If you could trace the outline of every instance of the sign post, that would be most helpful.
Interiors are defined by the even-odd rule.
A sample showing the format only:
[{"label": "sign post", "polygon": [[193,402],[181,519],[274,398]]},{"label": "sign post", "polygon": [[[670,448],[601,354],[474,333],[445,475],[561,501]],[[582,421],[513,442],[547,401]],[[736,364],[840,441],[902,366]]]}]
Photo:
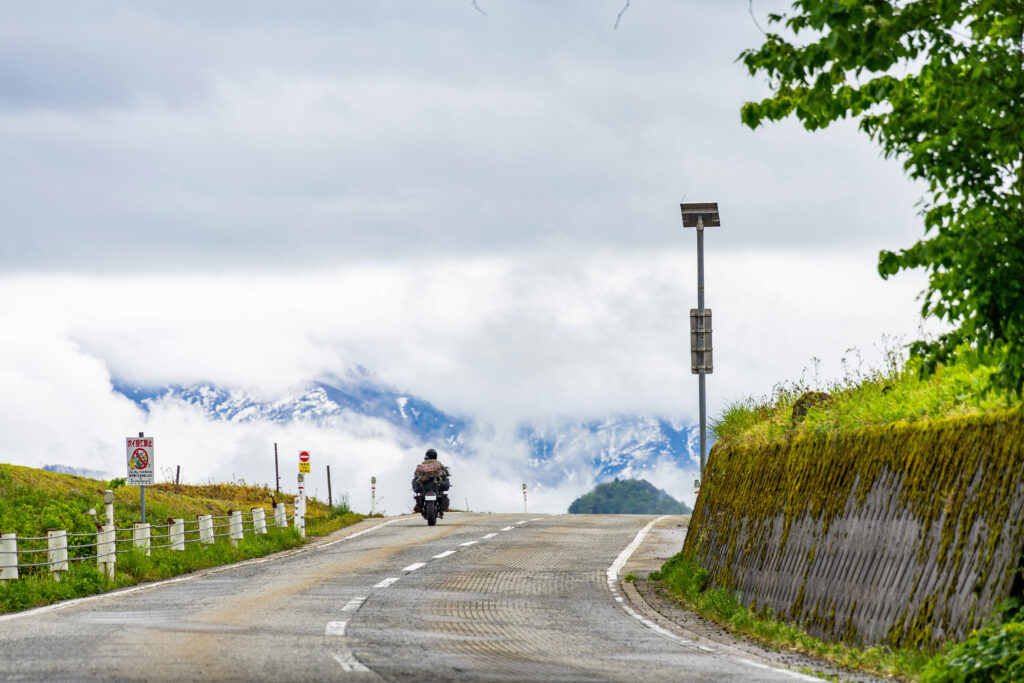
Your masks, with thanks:
[{"label": "sign post", "polygon": [[375,500],[376,480],[376,476],[371,476],[371,507],[370,512],[371,516],[375,514]]},{"label": "sign post", "polygon": [[140,487],[140,508],[141,520],[144,524],[146,519],[145,502],[145,486],[154,484],[155,469],[154,462],[154,437],[145,437],[143,432],[139,432],[138,438],[126,437],[127,476],[125,481],[129,485],[136,485]]},{"label": "sign post", "polygon": [[[297,476],[298,486],[298,496],[295,507],[294,515],[301,536],[305,538],[305,505],[304,482],[305,478],[304,474],[300,472]],[[308,453],[306,455],[308,459]]]},{"label": "sign post", "polygon": [[527,484],[523,482],[522,487],[523,491],[524,509],[524,514],[528,513],[527,512]]}]

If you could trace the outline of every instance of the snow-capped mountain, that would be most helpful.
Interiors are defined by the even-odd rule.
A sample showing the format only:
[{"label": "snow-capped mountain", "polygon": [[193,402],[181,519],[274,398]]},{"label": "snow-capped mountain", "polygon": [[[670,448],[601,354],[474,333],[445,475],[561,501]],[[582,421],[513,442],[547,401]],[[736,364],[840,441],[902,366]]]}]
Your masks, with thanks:
[{"label": "snow-capped mountain", "polygon": [[[332,378],[316,382],[298,391],[269,396],[238,389],[226,389],[204,384],[143,389],[119,383],[113,388],[147,411],[162,401],[180,402],[200,411],[209,419],[236,423],[257,422],[284,424],[308,423],[312,426],[336,428],[364,418],[390,425],[389,433],[399,435],[407,444],[433,444],[470,459],[477,457],[494,457],[495,453],[482,454],[480,444],[487,441],[488,428],[468,418],[448,414],[427,401],[382,384],[364,369],[347,378]],[[567,481],[606,481],[616,477],[639,477],[666,463],[682,469],[693,469],[698,439],[695,426],[648,416],[617,416],[587,421],[557,420],[520,424],[514,441],[527,455],[535,483],[553,487]]]}]

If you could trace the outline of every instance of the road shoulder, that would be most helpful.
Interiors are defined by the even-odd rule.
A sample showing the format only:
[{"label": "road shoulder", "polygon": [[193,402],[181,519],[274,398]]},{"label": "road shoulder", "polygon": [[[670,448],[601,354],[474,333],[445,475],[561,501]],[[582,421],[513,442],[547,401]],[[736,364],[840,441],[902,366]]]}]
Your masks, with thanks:
[{"label": "road shoulder", "polygon": [[838,667],[825,660],[801,653],[775,651],[756,642],[730,632],[685,607],[674,597],[668,594],[660,583],[647,581],[646,577],[650,572],[660,568],[665,561],[681,550],[689,518],[674,516],[666,519],[655,526],[622,568],[622,576],[632,574],[640,578],[636,581],[619,581],[620,588],[633,608],[662,628],[705,647],[728,651],[734,654],[763,662],[774,667],[800,672],[823,675],[831,679],[864,683],[884,680],[868,674],[849,671]]}]

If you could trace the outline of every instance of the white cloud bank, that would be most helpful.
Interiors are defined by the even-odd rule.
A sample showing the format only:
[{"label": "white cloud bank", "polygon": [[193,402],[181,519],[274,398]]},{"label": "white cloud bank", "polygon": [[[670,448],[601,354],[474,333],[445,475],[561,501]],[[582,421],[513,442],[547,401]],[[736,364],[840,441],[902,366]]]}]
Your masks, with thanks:
[{"label": "white cloud bank", "polygon": [[[278,441],[287,464],[300,447],[328,454],[335,474],[358,482],[378,475],[391,510],[402,510],[407,473],[424,445],[403,443],[385,423],[352,422],[324,430],[300,423],[287,425],[210,422],[188,407],[164,401],[148,416],[110,387],[112,378],[137,386],[203,382],[273,394],[361,364],[391,384],[422,397],[447,412],[472,418],[489,427],[490,441],[477,444],[487,457],[458,465],[461,486],[455,493],[473,506],[515,509],[522,502],[507,482],[526,478],[526,452],[508,435],[522,419],[593,419],[615,414],[647,414],[694,421],[696,383],[689,370],[687,310],[694,304],[693,252],[682,247],[672,251],[589,252],[554,268],[548,255],[456,259],[428,266],[413,262],[264,277],[148,277],[10,276],[0,279],[0,316],[6,323],[0,337],[0,460],[30,465],[58,463],[120,472],[124,437],[141,429],[159,437],[160,466],[181,464],[187,480],[242,478],[258,482],[272,481],[272,444]],[[812,356],[822,357],[821,379],[837,376],[845,349],[857,345],[869,360],[882,334],[911,335],[916,330],[914,294],[922,282],[909,277],[886,283],[862,265],[866,255],[822,251],[813,255],[715,250],[713,232],[708,237],[707,300],[714,313],[716,370],[709,380],[709,411],[713,415],[729,400],[769,391],[775,382],[797,378]],[[546,491],[547,505],[563,507],[593,482],[582,481],[562,491]],[[358,505],[369,507],[359,486],[343,484]]]}]

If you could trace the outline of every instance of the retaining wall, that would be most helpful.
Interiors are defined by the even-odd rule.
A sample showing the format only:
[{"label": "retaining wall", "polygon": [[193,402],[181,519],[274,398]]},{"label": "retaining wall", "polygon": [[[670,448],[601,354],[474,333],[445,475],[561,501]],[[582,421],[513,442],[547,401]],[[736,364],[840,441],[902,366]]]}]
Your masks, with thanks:
[{"label": "retaining wall", "polygon": [[1024,411],[1015,410],[978,417],[953,418],[912,424],[901,423],[844,434],[802,437],[765,447],[716,447],[710,457],[684,549],[709,571],[709,584],[738,591],[745,605],[800,623],[812,634],[829,639],[911,646],[960,639],[989,617],[1003,599],[1022,590],[1020,570],[1024,544]]}]

